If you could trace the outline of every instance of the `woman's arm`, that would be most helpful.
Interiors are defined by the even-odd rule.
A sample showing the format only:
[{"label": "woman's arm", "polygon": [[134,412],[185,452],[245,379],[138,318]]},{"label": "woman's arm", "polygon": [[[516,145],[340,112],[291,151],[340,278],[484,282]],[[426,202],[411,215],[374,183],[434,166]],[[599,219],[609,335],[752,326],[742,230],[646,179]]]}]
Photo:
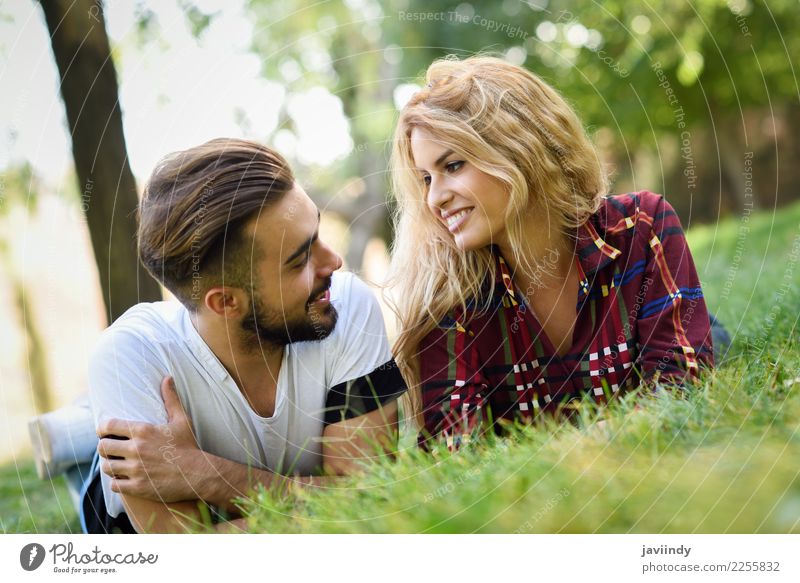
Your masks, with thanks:
[{"label": "woman's arm", "polygon": [[671,205],[661,196],[652,207],[641,209],[652,217],[652,227],[647,235],[648,256],[643,288],[644,300],[637,316],[637,323],[640,352],[639,362],[645,382],[667,381],[674,384],[681,384],[688,377],[697,377],[701,366],[713,366],[713,355],[709,316],[698,276],[680,221]]},{"label": "woman's arm", "polygon": [[422,400],[424,427],[418,438],[418,443],[425,448],[429,439],[443,438],[451,450],[470,440],[476,431],[480,431],[488,402],[488,387],[482,373],[474,337],[470,331],[455,320],[452,326],[438,326],[420,342],[420,383]]}]

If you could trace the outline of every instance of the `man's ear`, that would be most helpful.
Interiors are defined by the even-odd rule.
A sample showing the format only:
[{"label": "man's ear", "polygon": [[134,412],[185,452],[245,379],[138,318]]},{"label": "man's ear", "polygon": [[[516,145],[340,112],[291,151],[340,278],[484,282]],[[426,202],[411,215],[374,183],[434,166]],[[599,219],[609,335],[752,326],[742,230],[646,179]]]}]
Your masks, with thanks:
[{"label": "man's ear", "polygon": [[204,296],[204,304],[209,310],[218,315],[228,318],[239,318],[248,313],[250,306],[249,298],[241,288],[218,286],[209,289]]}]

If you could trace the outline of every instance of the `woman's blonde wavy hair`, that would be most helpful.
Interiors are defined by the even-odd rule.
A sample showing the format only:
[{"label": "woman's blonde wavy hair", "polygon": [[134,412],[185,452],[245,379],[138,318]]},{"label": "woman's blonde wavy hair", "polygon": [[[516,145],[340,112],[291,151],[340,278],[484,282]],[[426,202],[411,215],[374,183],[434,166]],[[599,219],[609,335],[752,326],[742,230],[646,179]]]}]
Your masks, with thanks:
[{"label": "woman's blonde wavy hair", "polygon": [[601,197],[607,193],[607,179],[599,159],[576,114],[558,92],[528,70],[490,56],[477,56],[461,60],[451,57],[436,61],[427,69],[426,86],[415,94],[401,111],[394,136],[391,163],[393,190],[397,203],[394,219],[395,230],[389,284],[392,291],[389,303],[399,319],[399,335],[394,347],[395,358],[410,389],[403,399],[406,416],[422,426],[418,352],[420,341],[455,307],[480,311],[487,309],[490,296],[485,293],[485,282],[494,278],[495,264],[489,247],[465,252],[457,248],[451,234],[425,205],[425,187],[413,160],[410,139],[413,128],[424,128],[469,163],[505,184],[510,195],[506,215],[507,235],[518,269],[527,269],[539,259],[522,256],[523,215],[533,209],[544,213],[552,228],[571,234],[597,210]]}]

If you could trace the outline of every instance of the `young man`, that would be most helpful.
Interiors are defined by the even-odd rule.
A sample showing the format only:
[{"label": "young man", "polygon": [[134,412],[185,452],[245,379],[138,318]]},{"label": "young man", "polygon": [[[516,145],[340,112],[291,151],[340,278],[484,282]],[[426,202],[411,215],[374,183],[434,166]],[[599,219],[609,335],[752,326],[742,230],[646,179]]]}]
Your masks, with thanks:
[{"label": "young man", "polygon": [[[306,485],[326,480],[317,470],[340,475],[353,469],[362,460],[396,444],[397,398],[406,388],[391,357],[380,308],[368,288],[352,274],[337,273],[342,259],[319,238],[320,211],[295,181],[287,162],[277,153],[257,143],[222,138],[168,157],[155,169],[140,204],[138,243],[141,260],[150,272],[181,301],[137,304],[105,331],[90,362],[90,397],[98,432],[102,474],[86,486],[83,504],[86,531],[180,532],[198,525],[200,502],[235,513],[232,501],[259,484],[276,489],[290,479]],[[232,529],[230,524],[221,523],[218,530]]]}]

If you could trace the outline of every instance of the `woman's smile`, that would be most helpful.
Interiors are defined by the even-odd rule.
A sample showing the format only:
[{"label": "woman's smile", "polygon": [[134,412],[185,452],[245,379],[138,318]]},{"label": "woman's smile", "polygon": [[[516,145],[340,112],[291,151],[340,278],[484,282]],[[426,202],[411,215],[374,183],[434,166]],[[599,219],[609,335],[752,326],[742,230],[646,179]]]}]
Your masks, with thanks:
[{"label": "woman's smile", "polygon": [[442,219],[445,223],[449,231],[452,233],[459,231],[470,214],[474,210],[474,206],[470,208],[462,209],[452,213],[442,212]]}]

